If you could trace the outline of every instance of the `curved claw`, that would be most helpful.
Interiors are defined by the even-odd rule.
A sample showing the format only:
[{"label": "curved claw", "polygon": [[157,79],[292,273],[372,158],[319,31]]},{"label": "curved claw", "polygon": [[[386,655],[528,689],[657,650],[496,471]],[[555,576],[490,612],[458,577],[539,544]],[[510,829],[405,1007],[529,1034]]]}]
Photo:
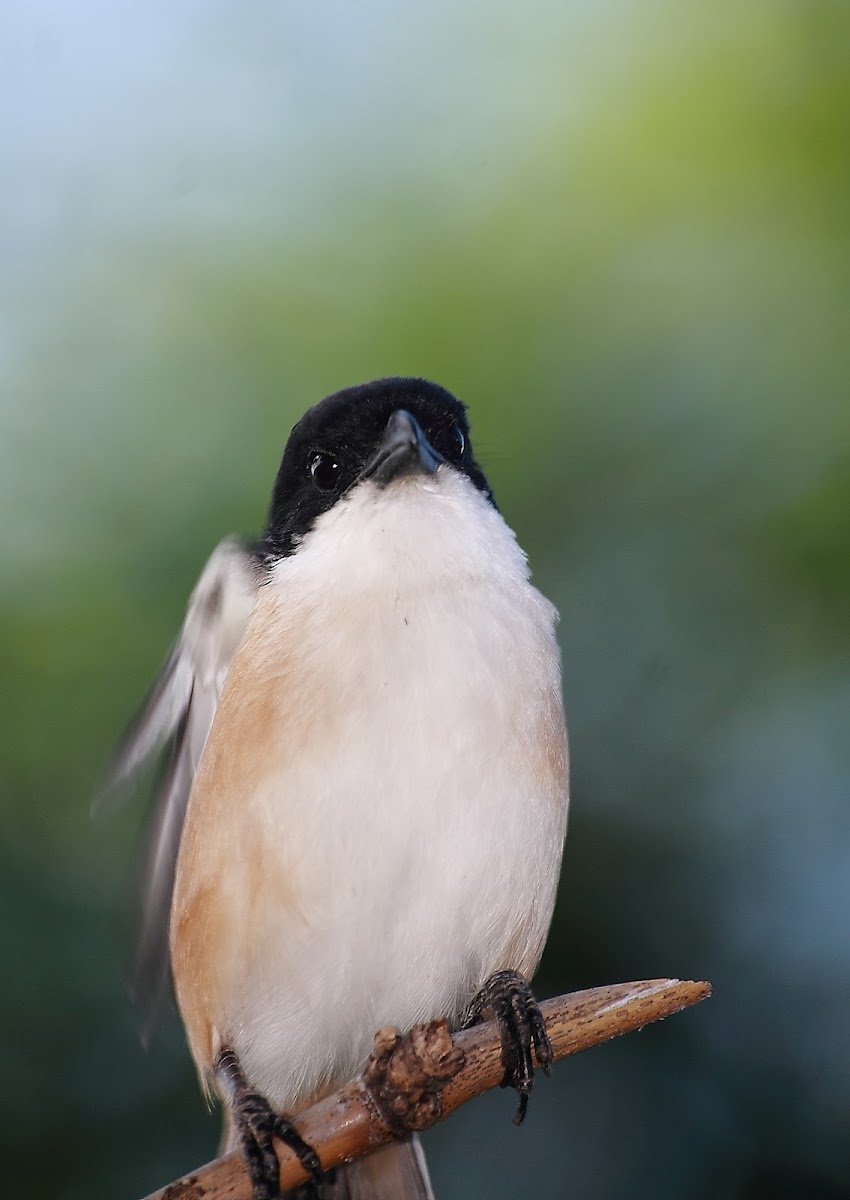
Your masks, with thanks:
[{"label": "curved claw", "polygon": [[464,1025],[474,1025],[489,1017],[495,1019],[500,1026],[502,1061],[505,1071],[501,1086],[515,1088],[520,1100],[513,1123],[520,1125],[526,1116],[529,1097],[533,1088],[535,1067],[532,1049],[544,1074],[548,1075],[553,1054],[540,1009],[527,981],[515,971],[499,971],[486,982],[473,1001]]},{"label": "curved claw", "polygon": [[272,1109],[268,1101],[259,1093],[249,1090],[235,1054],[229,1050],[224,1050],[219,1057],[215,1071],[228,1093],[243,1153],[252,1183],[253,1200],[278,1200],[281,1194],[279,1184],[280,1166],[273,1142],[275,1137],[295,1152],[302,1167],[316,1185],[324,1177],[317,1152],[303,1138],[290,1120]]}]

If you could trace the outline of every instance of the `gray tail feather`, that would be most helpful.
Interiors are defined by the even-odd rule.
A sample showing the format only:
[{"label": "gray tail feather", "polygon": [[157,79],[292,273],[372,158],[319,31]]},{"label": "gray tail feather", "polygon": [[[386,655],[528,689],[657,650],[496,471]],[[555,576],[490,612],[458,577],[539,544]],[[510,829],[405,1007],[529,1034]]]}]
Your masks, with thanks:
[{"label": "gray tail feather", "polygon": [[[386,1146],[361,1159],[330,1172],[319,1193],[323,1200],[435,1200],[419,1138],[413,1136],[411,1140]],[[299,1192],[289,1194],[290,1200],[300,1200]]]}]

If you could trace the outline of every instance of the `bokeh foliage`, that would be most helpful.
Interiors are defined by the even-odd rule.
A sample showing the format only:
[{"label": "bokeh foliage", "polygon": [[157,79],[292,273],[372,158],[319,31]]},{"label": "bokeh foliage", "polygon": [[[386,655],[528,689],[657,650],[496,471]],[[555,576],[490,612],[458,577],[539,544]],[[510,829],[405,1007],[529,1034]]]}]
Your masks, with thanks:
[{"label": "bokeh foliage", "polygon": [[[123,906],[142,809],[138,802],[89,823],[89,803],[111,744],[169,644],[199,566],[223,532],[258,529],[287,430],[305,407],[335,387],[382,374],[424,373],[470,403],[479,455],[544,589],[560,607],[575,794],[562,891],[539,991],[666,974],[713,979],[717,996],[699,1010],[562,1067],[538,1091],[526,1129],[510,1130],[510,1100],[491,1096],[429,1138],[440,1196],[813,1198],[849,1195],[850,1041],[848,644],[850,508],[850,336],[850,9],[832,0],[598,6],[436,8],[428,41],[412,47],[386,11],[388,44],[405,49],[391,99],[352,132],[342,94],[317,102],[310,146],[269,158],[268,195],[297,194],[301,167],[308,203],[254,210],[251,195],[224,219],[186,222],[179,204],[87,232],[75,254],[73,211],[63,255],[36,288],[15,277],[1,292],[20,337],[4,362],[0,464],[4,570],[0,579],[2,888],[5,1179],[12,1192],[89,1199],[140,1194],[211,1155],[215,1142],[174,1023],[149,1055],[139,1048],[121,982]],[[221,129],[221,161],[240,162],[232,133]],[[259,37],[238,53],[275,59]],[[245,24],[226,4],[222,29]]]}]

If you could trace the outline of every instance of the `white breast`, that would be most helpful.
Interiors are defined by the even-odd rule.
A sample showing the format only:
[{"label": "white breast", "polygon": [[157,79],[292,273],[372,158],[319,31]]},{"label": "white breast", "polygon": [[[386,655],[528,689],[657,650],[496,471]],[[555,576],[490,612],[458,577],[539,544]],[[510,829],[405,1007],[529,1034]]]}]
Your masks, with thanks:
[{"label": "white breast", "polygon": [[[525,558],[502,520],[465,478],[444,470],[433,480],[409,479],[384,490],[363,484],[323,517],[296,554],[278,564],[260,599],[233,678],[270,694],[280,723],[263,733],[280,743],[253,748],[272,769],[243,773],[253,781],[247,794],[232,797],[234,855],[262,840],[263,875],[252,874],[238,971],[225,975],[216,1035],[235,1049],[252,1085],[290,1112],[316,1093],[355,1074],[368,1053],[375,1030],[388,1022],[402,1028],[436,1016],[457,1017],[489,974],[507,966],[531,975],[539,958],[552,913],[566,819],[566,754],[554,609],[528,582]],[[278,903],[283,879],[295,903]]]}]

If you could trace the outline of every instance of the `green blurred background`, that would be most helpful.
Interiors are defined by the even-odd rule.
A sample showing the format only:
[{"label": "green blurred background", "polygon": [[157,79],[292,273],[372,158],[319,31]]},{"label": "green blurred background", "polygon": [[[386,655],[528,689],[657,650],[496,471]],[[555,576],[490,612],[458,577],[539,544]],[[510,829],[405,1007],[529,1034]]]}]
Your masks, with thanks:
[{"label": "green blurred background", "polygon": [[387,373],[425,374],[453,390],[471,406],[478,453],[543,589],[559,606],[574,768],[573,807],[560,900],[538,992],[665,974],[712,979],[716,997],[691,1013],[568,1062],[539,1085],[526,1127],[511,1128],[512,1100],[500,1092],[472,1105],[427,1138],[440,1198],[807,1200],[850,1196],[850,775],[848,629],[850,590],[850,9],[845,0],[574,0],[285,3],[44,1],[0,7],[0,477],[2,709],[0,723],[3,1177],[7,1194],[93,1200],[140,1195],[212,1156],[217,1122],[205,1113],[175,1019],[145,1054],[122,983],[131,937],[126,914],[143,803],[127,803],[91,823],[88,808],[112,743],[172,640],[197,571],[222,533],[258,530],[285,437],[301,411],[333,388]]}]

